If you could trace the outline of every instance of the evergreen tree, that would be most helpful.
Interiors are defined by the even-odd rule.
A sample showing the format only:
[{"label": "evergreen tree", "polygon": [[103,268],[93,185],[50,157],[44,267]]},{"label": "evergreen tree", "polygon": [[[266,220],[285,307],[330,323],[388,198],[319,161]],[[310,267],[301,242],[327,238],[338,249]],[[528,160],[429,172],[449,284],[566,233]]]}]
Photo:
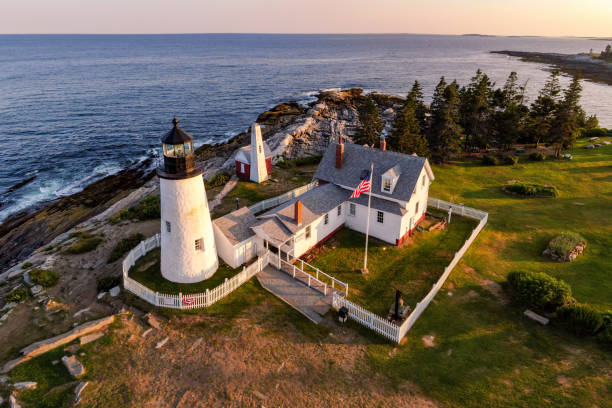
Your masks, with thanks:
[{"label": "evergreen tree", "polygon": [[504,86],[501,91],[496,92],[496,107],[491,124],[493,133],[498,144],[507,149],[517,142],[524,132],[526,120],[529,110],[524,103],[524,96],[525,86],[518,85],[518,76],[516,72],[511,72]]},{"label": "evergreen tree", "polygon": [[544,86],[540,91],[536,100],[531,104],[529,116],[527,120],[527,131],[530,137],[531,141],[535,143],[537,148],[540,142],[548,142],[550,131],[561,92],[561,88],[559,82],[559,71],[553,71]]},{"label": "evergreen tree", "polygon": [[452,154],[459,151],[460,140],[463,134],[459,121],[459,95],[458,86],[455,80],[449,85],[446,84],[444,77],[442,77],[435,90],[431,106],[431,125],[429,129],[428,140],[431,157],[436,162],[443,163],[448,162]]},{"label": "evergreen tree", "polygon": [[465,135],[464,146],[464,150],[468,151],[470,147],[486,147],[489,141],[490,127],[490,118],[492,111],[492,105],[493,85],[486,74],[483,74],[479,68],[475,76],[471,78],[470,84],[466,87],[462,87],[460,91],[460,124],[464,130]]},{"label": "evergreen tree", "polygon": [[380,134],[383,128],[383,124],[374,101],[369,95],[359,110],[359,117],[362,127],[358,135],[357,139],[360,144],[366,144],[370,146],[374,146],[379,142]]},{"label": "evergreen tree", "polygon": [[571,148],[577,136],[579,123],[578,123],[582,108],[579,104],[582,88],[580,81],[580,75],[575,75],[569,86],[564,92],[563,100],[559,103],[552,123],[550,135],[551,137],[551,142],[555,148],[555,156],[559,158],[562,148]]},{"label": "evergreen tree", "polygon": [[407,96],[406,101],[401,109],[397,114],[395,119],[394,128],[388,141],[391,148],[396,151],[409,154],[415,153],[420,156],[426,156],[428,152],[427,142],[422,132],[425,112],[424,108],[422,91],[417,81]]}]

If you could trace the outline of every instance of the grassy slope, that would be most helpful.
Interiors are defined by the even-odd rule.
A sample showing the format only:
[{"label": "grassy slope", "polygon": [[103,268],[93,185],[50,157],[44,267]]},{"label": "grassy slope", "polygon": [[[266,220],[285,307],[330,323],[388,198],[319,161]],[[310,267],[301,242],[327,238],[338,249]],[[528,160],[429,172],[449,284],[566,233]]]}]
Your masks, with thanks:
[{"label": "grassy slope", "polygon": [[[546,272],[570,283],[576,298],[602,310],[612,308],[612,259],[607,255],[612,242],[610,195],[612,191],[612,145],[591,151],[575,148],[573,161],[552,161],[537,163],[521,163],[517,166],[488,167],[467,163],[434,167],[436,179],[432,186],[431,196],[451,200],[490,212],[489,223],[453,273],[447,283],[455,286],[454,297],[445,296],[444,288],[408,335],[406,341],[393,360],[388,356],[393,347],[381,341],[368,347],[371,363],[397,383],[407,380],[418,385],[426,394],[438,400],[443,407],[488,406],[505,407],[525,406],[612,407],[612,362],[610,353],[591,339],[578,339],[553,326],[542,327],[524,318],[521,308],[504,304],[482,287],[482,279],[486,278],[501,282],[511,270],[536,270]],[[540,255],[549,239],[567,229],[581,234],[589,241],[585,254],[572,263],[553,263]],[[557,186],[562,195],[556,199],[520,199],[504,195],[499,188],[510,179]],[[436,348],[425,348],[420,338],[427,334],[435,335]],[[467,296],[472,289],[479,296]]]}]

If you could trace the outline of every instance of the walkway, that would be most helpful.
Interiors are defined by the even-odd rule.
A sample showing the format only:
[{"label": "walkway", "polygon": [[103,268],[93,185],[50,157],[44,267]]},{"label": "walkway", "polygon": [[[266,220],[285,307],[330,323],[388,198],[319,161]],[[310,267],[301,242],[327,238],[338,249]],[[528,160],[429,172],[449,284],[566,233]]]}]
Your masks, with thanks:
[{"label": "walkway", "polygon": [[262,286],[267,290],[297,310],[309,319],[317,324],[322,321],[322,316],[330,310],[331,296],[325,296],[321,293],[309,287],[301,281],[294,279],[289,275],[269,265],[262,271],[257,274],[257,278]]},{"label": "walkway", "polygon": [[220,204],[222,199],[237,185],[238,181],[237,175],[233,175],[229,181],[227,182],[223,188],[215,197],[209,204],[209,209],[211,210],[216,206]]}]

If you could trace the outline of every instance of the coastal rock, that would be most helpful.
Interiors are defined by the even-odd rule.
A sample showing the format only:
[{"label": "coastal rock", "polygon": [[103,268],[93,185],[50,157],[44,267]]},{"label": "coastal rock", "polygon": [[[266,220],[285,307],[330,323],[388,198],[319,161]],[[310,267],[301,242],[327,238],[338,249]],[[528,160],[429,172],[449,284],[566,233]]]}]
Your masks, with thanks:
[{"label": "coastal rock", "polygon": [[85,374],[85,368],[75,356],[64,356],[61,360],[68,371],[73,377],[77,378]]},{"label": "coastal rock", "polygon": [[77,405],[80,401],[80,398],[82,393],[84,389],[88,386],[89,382],[85,381],[78,384],[74,391],[75,395],[75,402]]},{"label": "coastal rock", "polygon": [[19,382],[14,384],[13,386],[15,390],[35,389],[37,386],[37,382],[27,381],[23,382]]},{"label": "coastal rock", "polygon": [[166,345],[169,340],[169,337],[167,337],[165,338],[156,344],[155,349],[159,349]]},{"label": "coastal rock", "polygon": [[160,321],[156,318],[156,316],[150,313],[149,313],[144,316],[144,319],[151,327],[156,329],[159,330],[161,329],[161,325]]},{"label": "coastal rock", "polygon": [[119,295],[120,291],[120,286],[115,286],[109,290],[109,293],[111,297],[115,297]]},{"label": "coastal rock", "polygon": [[21,408],[21,407],[20,403],[19,405],[14,395],[11,394],[9,397],[9,407],[12,408]]},{"label": "coastal rock", "polygon": [[30,288],[32,295],[37,296],[42,294],[44,290],[44,289],[41,285],[36,285]]},{"label": "coastal rock", "polygon": [[80,345],[84,345],[89,343],[95,341],[104,336],[104,332],[96,332],[98,333],[94,333],[80,337],[79,342],[80,340]]}]

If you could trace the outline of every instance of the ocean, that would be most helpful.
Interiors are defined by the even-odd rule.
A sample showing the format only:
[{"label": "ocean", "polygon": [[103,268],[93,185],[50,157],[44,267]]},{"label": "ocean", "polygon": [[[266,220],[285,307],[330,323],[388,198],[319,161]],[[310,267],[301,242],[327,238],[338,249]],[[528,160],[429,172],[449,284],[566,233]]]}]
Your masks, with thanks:
[{"label": "ocean", "polygon": [[[513,50],[571,53],[603,50],[607,41],[577,38],[499,37],[430,35],[290,35],[205,34],[199,35],[0,35],[0,222],[13,213],[35,204],[79,191],[89,183],[145,158],[160,147],[160,137],[170,129],[173,116],[179,118],[181,127],[193,135],[197,145],[222,141],[246,129],[258,114],[282,101],[295,100],[304,103],[313,101],[318,90],[357,87],[367,90],[404,96],[415,79],[421,82],[428,101],[441,75],[465,85],[479,67],[501,86],[511,71],[518,72],[520,80],[526,83],[530,101],[548,77],[547,67],[488,53],[493,50]],[[612,127],[612,86],[585,82],[582,103],[587,112],[598,116],[602,126]],[[14,185],[27,180],[32,180],[20,187]]]}]

